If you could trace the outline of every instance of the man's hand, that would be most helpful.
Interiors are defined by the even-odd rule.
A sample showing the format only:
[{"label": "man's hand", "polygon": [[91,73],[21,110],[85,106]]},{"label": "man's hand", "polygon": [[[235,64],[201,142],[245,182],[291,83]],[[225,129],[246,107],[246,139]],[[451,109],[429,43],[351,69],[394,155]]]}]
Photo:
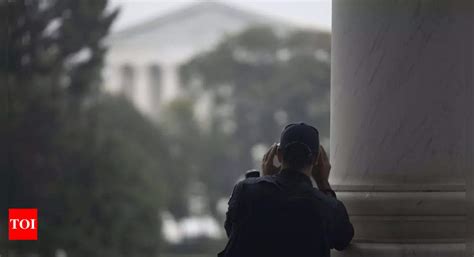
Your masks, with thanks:
[{"label": "man's hand", "polygon": [[262,164],[262,173],[264,176],[267,175],[273,175],[279,172],[280,171],[280,167],[278,167],[274,166],[273,161],[275,156],[277,152],[278,145],[275,143],[271,145],[271,146],[267,152],[263,157]]},{"label": "man's hand", "polygon": [[331,189],[331,188],[328,181],[330,173],[331,166],[327,155],[326,152],[322,146],[320,146],[318,159],[316,164],[313,167],[312,172],[312,176],[315,181],[317,184],[319,189],[322,190],[326,190]]}]

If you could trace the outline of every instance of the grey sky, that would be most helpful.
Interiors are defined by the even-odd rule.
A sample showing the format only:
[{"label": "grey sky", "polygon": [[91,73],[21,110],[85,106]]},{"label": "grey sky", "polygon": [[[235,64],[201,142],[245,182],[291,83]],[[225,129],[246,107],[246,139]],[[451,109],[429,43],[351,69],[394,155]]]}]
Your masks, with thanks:
[{"label": "grey sky", "polygon": [[[294,1],[288,0],[218,0],[240,9],[247,10],[282,19],[307,27],[318,28],[326,30],[330,30],[331,26],[331,0],[298,0]],[[120,15],[117,19],[112,29],[116,31],[124,28],[147,20],[194,3],[199,2],[199,0],[176,0],[172,1],[168,0],[110,0],[112,7],[120,6],[122,10]]]}]

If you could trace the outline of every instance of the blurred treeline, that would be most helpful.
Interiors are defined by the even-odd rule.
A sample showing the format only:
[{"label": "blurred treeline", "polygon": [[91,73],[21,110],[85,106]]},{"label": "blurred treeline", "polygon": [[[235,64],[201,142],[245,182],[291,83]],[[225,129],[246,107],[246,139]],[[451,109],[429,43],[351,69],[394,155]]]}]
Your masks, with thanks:
[{"label": "blurred treeline", "polygon": [[[208,100],[203,129],[208,137],[201,138],[202,142],[191,142],[190,148],[197,149],[191,156],[198,156],[203,154],[209,158],[212,165],[208,168],[201,170],[199,179],[209,185],[209,195],[219,197],[228,194],[236,180],[246,169],[259,168],[261,158],[271,144],[277,141],[283,126],[290,122],[305,121],[319,128],[323,144],[328,144],[329,135],[330,33],[324,32],[299,30],[280,33],[270,28],[257,26],[246,30],[237,35],[227,37],[211,51],[200,54],[181,67],[181,75],[185,93],[182,97],[198,106],[203,98]],[[219,144],[219,150],[214,148]]]},{"label": "blurred treeline", "polygon": [[[215,251],[216,245],[202,239],[177,247],[166,246],[162,239],[160,217],[161,211],[169,211],[178,219],[192,214],[189,208],[189,196],[197,192],[207,197],[205,212],[222,221],[223,216],[216,207],[219,200],[229,195],[233,185],[246,169],[258,168],[253,156],[276,140],[283,125],[288,122],[302,120],[317,125],[323,138],[329,137],[329,79],[330,33],[310,31],[295,31],[281,34],[264,27],[256,27],[226,38],[212,50],[198,55],[182,67],[183,94],[168,105],[157,123],[152,122],[123,97],[109,95],[101,90],[101,70],[107,49],[103,42],[118,11],[106,9],[107,0],[26,0],[0,1],[0,57],[0,143],[3,157],[0,163],[1,184],[0,213],[0,253],[9,256],[52,256],[63,250],[70,256],[155,256],[164,250],[180,252]],[[39,208],[39,241],[7,241],[7,208],[24,208],[28,207]]]},{"label": "blurred treeline", "polygon": [[[123,99],[110,97],[100,93],[100,74],[106,49],[102,42],[118,11],[106,12],[107,0],[72,0],[40,1],[16,0],[0,2],[0,10],[2,38],[0,42],[1,60],[0,64],[1,92],[1,144],[5,149],[6,162],[2,162],[1,172],[2,188],[6,188],[6,201],[1,201],[0,220],[1,246],[6,256],[29,256],[33,253],[43,256],[55,256],[57,249],[64,249],[69,256],[154,256],[157,252],[160,235],[160,227],[158,216],[162,182],[160,174],[166,154],[160,146],[164,144],[158,130]],[[7,208],[39,208],[39,241],[7,241]]]}]

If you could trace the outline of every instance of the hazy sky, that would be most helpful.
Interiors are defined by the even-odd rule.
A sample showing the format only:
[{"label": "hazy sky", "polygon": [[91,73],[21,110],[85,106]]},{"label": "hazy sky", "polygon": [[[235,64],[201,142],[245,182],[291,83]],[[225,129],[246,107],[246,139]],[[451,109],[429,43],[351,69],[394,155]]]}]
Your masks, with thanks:
[{"label": "hazy sky", "polygon": [[[331,0],[234,0],[218,0],[221,2],[231,5],[240,9],[247,10],[266,15],[286,20],[304,26],[313,27],[328,30],[331,28]],[[168,0],[110,0],[111,7],[115,7],[120,6],[122,10],[120,15],[115,22],[112,29],[116,31],[141,22],[200,1],[203,0],[176,0],[172,1]]]}]

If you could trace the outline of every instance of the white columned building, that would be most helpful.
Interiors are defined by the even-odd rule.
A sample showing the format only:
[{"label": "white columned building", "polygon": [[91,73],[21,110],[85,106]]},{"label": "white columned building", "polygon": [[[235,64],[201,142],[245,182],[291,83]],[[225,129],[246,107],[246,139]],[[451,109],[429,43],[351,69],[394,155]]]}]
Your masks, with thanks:
[{"label": "white columned building", "polygon": [[473,64],[473,1],[412,0],[408,1],[333,0],[332,48],[331,129],[331,160],[333,167],[331,180],[347,207],[356,229],[354,245],[346,252],[334,253],[334,256],[381,257],[429,256],[450,257],[473,256],[466,244],[473,236],[468,229],[472,224],[472,203],[466,195],[471,196],[472,188],[474,128]]},{"label": "white columned building", "polygon": [[158,116],[162,103],[171,100],[177,96],[180,88],[179,67],[200,52],[211,49],[225,36],[234,34],[254,25],[265,25],[274,28],[278,31],[286,31],[295,27],[282,21],[236,8],[218,2],[204,1],[161,16],[112,34],[107,40],[109,48],[106,56],[104,72],[104,86],[107,91],[124,94],[130,100],[144,113],[156,120]]}]

